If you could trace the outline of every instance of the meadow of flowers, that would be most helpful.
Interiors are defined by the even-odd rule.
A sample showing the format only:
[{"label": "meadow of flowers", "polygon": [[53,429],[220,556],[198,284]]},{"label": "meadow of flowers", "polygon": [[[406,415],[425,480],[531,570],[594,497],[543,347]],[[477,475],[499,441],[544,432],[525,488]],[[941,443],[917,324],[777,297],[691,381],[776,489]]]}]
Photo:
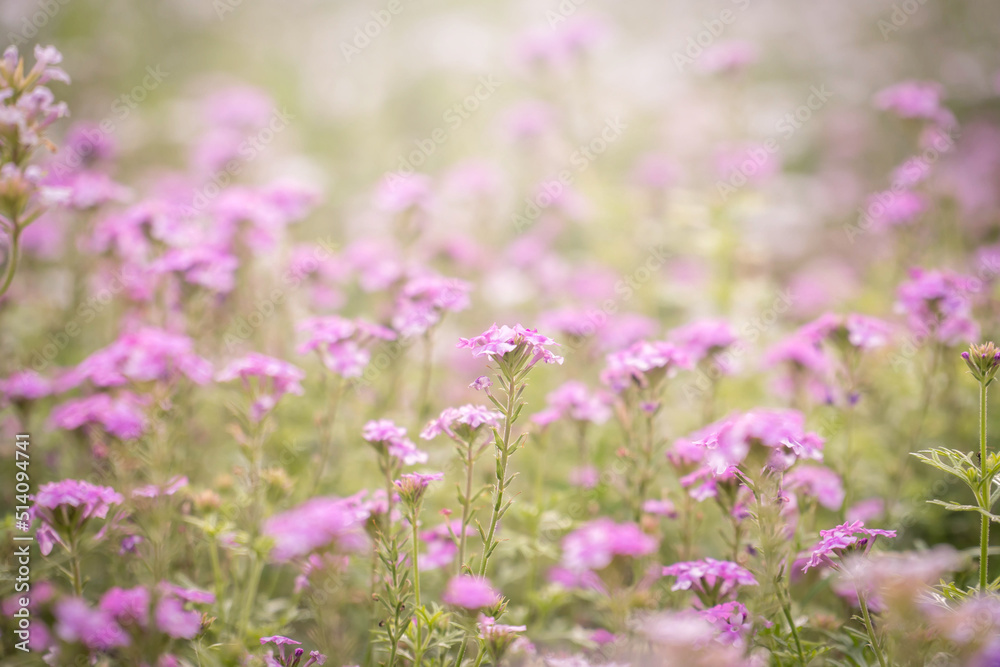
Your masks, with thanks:
[{"label": "meadow of flowers", "polygon": [[432,666],[1000,666],[1000,529],[1000,448],[990,434],[989,390],[1000,364],[1000,100],[999,15],[991,3],[860,2],[554,3],[263,3],[80,4],[15,0],[0,12],[5,44],[0,66],[0,654],[2,665],[189,667]]}]

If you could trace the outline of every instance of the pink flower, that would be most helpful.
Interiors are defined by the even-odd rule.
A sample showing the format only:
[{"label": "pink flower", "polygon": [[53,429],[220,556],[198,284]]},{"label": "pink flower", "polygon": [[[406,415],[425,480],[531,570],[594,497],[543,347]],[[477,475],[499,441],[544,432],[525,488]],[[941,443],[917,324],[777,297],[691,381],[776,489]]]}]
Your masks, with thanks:
[{"label": "pink flower", "polygon": [[305,376],[304,371],[285,361],[257,353],[252,353],[233,361],[216,375],[217,382],[229,382],[237,379],[241,380],[243,386],[251,395],[253,402],[251,409],[251,418],[255,421],[259,421],[276,406],[277,402],[287,393],[302,395],[304,391],[300,383]]},{"label": "pink flower", "polygon": [[891,190],[876,193],[869,197],[865,210],[867,220],[876,230],[883,231],[911,223],[929,207],[924,195],[907,190],[895,191]]},{"label": "pink flower", "polygon": [[126,626],[134,624],[144,628],[147,626],[149,617],[150,595],[146,588],[139,586],[131,589],[125,589],[114,587],[105,592],[99,604],[100,609],[108,613],[118,622]]},{"label": "pink flower", "polygon": [[[442,523],[431,530],[422,532],[419,536],[426,546],[428,552],[420,554],[419,563],[421,571],[438,569],[446,566],[453,562],[459,548],[455,538],[461,534],[461,520],[456,520]],[[465,533],[467,537],[477,534],[471,526],[466,526]]]},{"label": "pink flower", "polygon": [[398,213],[414,208],[426,208],[429,204],[431,197],[431,182],[429,177],[423,174],[414,174],[392,173],[380,182],[375,194],[375,204],[381,210],[392,213]]},{"label": "pink flower", "polygon": [[709,557],[699,561],[680,562],[663,568],[662,575],[675,577],[675,582],[671,590],[692,590],[700,594],[722,600],[735,596],[737,589],[742,586],[754,586],[758,583],[750,572],[736,563],[728,561],[719,561]]},{"label": "pink flower", "polygon": [[606,518],[600,518],[585,524],[563,538],[561,565],[568,570],[578,572],[586,570],[601,570],[609,566],[615,556],[635,557],[649,554],[656,550],[657,542],[655,538],[642,532],[638,525],[631,523],[616,523]]},{"label": "pink flower", "polygon": [[973,342],[979,339],[979,326],[972,318],[971,292],[974,278],[946,271],[926,271],[916,268],[910,271],[910,280],[901,284],[898,290],[897,308],[907,315],[908,325],[913,332],[922,336],[931,335],[937,340],[948,345]]},{"label": "pink flower", "polygon": [[793,490],[800,489],[805,493],[816,498],[820,505],[831,510],[839,510],[843,503],[845,494],[839,475],[826,467],[814,465],[799,465],[783,476],[783,483],[785,488]]},{"label": "pink flower", "polygon": [[122,386],[130,381],[137,383],[154,381],[171,382],[183,375],[196,384],[207,384],[211,378],[212,368],[208,361],[194,353],[193,341],[185,336],[150,327],[145,327],[125,334],[109,346],[92,354],[77,366],[75,374],[76,381],[90,380],[95,386],[104,387]]},{"label": "pink flower", "polygon": [[729,601],[718,605],[697,611],[698,615],[712,623],[720,632],[717,640],[726,645],[742,645],[746,638],[752,633],[753,624],[746,606],[736,601]]},{"label": "pink flower", "polygon": [[418,505],[422,499],[428,486],[432,482],[441,480],[445,477],[443,473],[406,473],[393,483],[399,494],[401,500],[406,504],[413,506]]},{"label": "pink flower", "polygon": [[413,465],[419,463],[426,463],[429,455],[418,449],[414,443],[406,437],[406,429],[395,425],[391,420],[382,419],[370,421],[363,427],[363,439],[377,446],[386,447],[390,454],[401,461],[406,465]]},{"label": "pink flower", "polygon": [[370,352],[365,348],[375,340],[392,340],[396,338],[396,334],[388,328],[359,320],[353,321],[337,316],[308,318],[298,326],[298,330],[306,333],[309,337],[298,349],[300,355],[315,350],[328,369],[344,378],[360,377],[370,360]]},{"label": "pink flower", "polygon": [[263,523],[262,532],[274,540],[271,558],[277,562],[284,562],[306,556],[312,552],[332,546],[348,551],[358,551],[368,544],[363,525],[369,514],[359,504],[361,494],[347,498],[325,497],[313,498],[294,508],[272,516]]},{"label": "pink flower", "polygon": [[620,392],[634,385],[644,388],[651,385],[664,376],[672,376],[679,368],[686,369],[691,368],[691,361],[688,355],[675,344],[665,341],[638,341],[625,349],[608,355],[605,368],[601,373],[601,380],[615,391]]},{"label": "pink flower", "polygon": [[476,378],[469,386],[469,388],[474,389],[478,391],[488,390],[492,385],[492,381],[489,377],[484,375]]},{"label": "pink flower", "polygon": [[771,450],[768,466],[778,470],[785,470],[798,459],[821,460],[824,441],[819,435],[804,430],[804,415],[794,410],[757,409],[740,414],[731,415],[700,430],[692,440],[692,445],[706,449],[705,462],[718,475],[742,463],[749,453],[752,446],[762,446]]},{"label": "pink flower", "polygon": [[450,579],[442,596],[442,601],[451,605],[473,610],[492,607],[500,601],[500,594],[491,585],[487,579],[468,575],[457,575]]},{"label": "pink flower", "polygon": [[834,565],[832,558],[836,556],[842,556],[846,550],[869,552],[878,536],[896,537],[896,530],[864,529],[864,524],[861,520],[842,524],[831,529],[820,531],[821,540],[813,549],[807,562],[803,567],[803,571],[823,564]]},{"label": "pink flower", "polygon": [[668,337],[686,353],[692,363],[697,363],[710,356],[718,354],[738,340],[736,333],[732,326],[724,320],[701,320],[676,328],[669,332]]},{"label": "pink flower", "polygon": [[0,381],[0,394],[8,401],[14,403],[36,400],[52,394],[53,388],[53,382],[32,370],[23,370],[14,373]]},{"label": "pink flower", "polygon": [[563,364],[563,358],[554,354],[547,347],[558,344],[551,339],[538,333],[536,329],[527,329],[517,323],[514,327],[503,326],[499,328],[495,323],[480,336],[469,339],[460,338],[456,348],[470,348],[474,357],[504,357],[510,353],[530,355],[529,365],[533,365],[539,361],[543,361],[548,364]]},{"label": "pink flower", "polygon": [[421,335],[438,324],[445,312],[458,312],[469,307],[469,294],[472,288],[471,284],[462,280],[429,274],[409,279],[403,286],[396,303],[396,310],[392,320],[393,327],[404,338]]},{"label": "pink flower", "polygon": [[642,509],[644,513],[673,518],[678,516],[675,506],[670,500],[649,499],[643,502]]},{"label": "pink flower", "polygon": [[611,397],[599,391],[591,392],[585,384],[577,381],[569,381],[547,395],[548,409],[531,416],[532,421],[542,425],[546,425],[561,418],[567,417],[575,421],[602,424],[608,421],[611,416]]},{"label": "pink flower", "polygon": [[171,637],[183,639],[190,639],[197,635],[201,628],[201,617],[199,613],[194,611],[185,611],[180,600],[172,597],[166,597],[161,599],[157,605],[155,613],[156,624],[160,630]]},{"label": "pink flower", "polygon": [[60,428],[74,430],[90,424],[100,425],[107,433],[123,440],[131,440],[139,438],[145,432],[147,424],[144,408],[149,401],[144,397],[139,397],[129,392],[121,391],[115,397],[105,394],[97,394],[87,397],[67,401],[55,407],[52,412],[50,418],[53,424]]},{"label": "pink flower", "polygon": [[[503,417],[501,413],[481,405],[468,404],[457,408],[446,408],[437,419],[430,420],[420,435],[422,439],[430,440],[443,432],[455,440],[468,440],[483,426],[499,428]],[[456,427],[462,433],[456,435]]]},{"label": "pink flower", "polygon": [[91,649],[99,651],[108,651],[117,647],[129,646],[130,638],[109,613],[103,610],[89,607],[86,601],[80,598],[65,598],[56,603],[54,611],[57,623],[56,632],[61,639],[68,642],[78,642]]},{"label": "pink flower", "polygon": [[882,90],[875,96],[874,103],[877,108],[893,112],[903,118],[918,118],[932,120],[939,118],[941,111],[942,86],[935,82],[926,82],[908,81],[894,85]]}]

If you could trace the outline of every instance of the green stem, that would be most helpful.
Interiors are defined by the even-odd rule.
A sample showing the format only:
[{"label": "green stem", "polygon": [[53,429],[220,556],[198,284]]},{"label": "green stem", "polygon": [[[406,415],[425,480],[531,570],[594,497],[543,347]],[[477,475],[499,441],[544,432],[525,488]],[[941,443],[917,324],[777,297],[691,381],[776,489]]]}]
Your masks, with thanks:
[{"label": "green stem", "polygon": [[485,576],[490,552],[494,543],[495,530],[503,503],[503,498],[509,452],[509,447],[515,396],[515,374],[510,371],[508,380],[506,409],[504,416],[504,433],[497,474],[497,483],[494,503],[489,530],[484,544],[482,558],[479,570],[479,577]]},{"label": "green stem", "polygon": [[0,287],[0,298],[6,293],[11,284],[19,262],[19,241],[22,228],[15,219],[12,224],[14,225],[9,249],[9,255],[6,268],[4,281]]},{"label": "green stem", "polygon": [[75,532],[70,533],[70,556],[72,568],[72,581],[74,592],[77,597],[82,597],[83,591],[83,584],[78,551],[78,543]]},{"label": "green stem", "polygon": [[460,574],[465,562],[465,555],[467,538],[466,535],[466,529],[470,520],[471,508],[471,494],[473,482],[474,464],[474,439],[470,438],[468,444],[467,457],[465,461],[467,472],[465,491],[463,499],[462,517],[459,540],[459,551],[457,561],[458,573]]},{"label": "green stem", "polygon": [[[981,385],[980,398],[980,474],[982,478],[983,489],[981,493],[981,504],[984,510],[990,513],[992,505],[991,501],[992,493],[992,476],[987,477],[984,473],[988,465],[987,436],[987,385],[984,381]],[[985,591],[988,584],[988,558],[990,523],[989,517],[984,513],[981,517],[980,570],[980,580],[979,587],[981,591]]]},{"label": "green stem", "polygon": [[253,555],[253,566],[247,588],[247,593],[242,611],[238,628],[238,635],[241,640],[248,629],[249,624],[251,609],[255,601],[260,579],[262,575],[264,563],[262,559],[255,553]]},{"label": "green stem", "polygon": [[[415,602],[415,607],[418,608],[421,606],[420,594],[420,582],[418,562],[418,554],[419,548],[417,522],[416,511],[411,521],[412,531],[412,542],[411,544]],[[418,638],[419,636],[419,625],[418,627]]]},{"label": "green stem", "polygon": [[881,667],[888,667],[881,648],[876,638],[867,603],[865,597],[859,589],[858,592],[858,598],[864,621],[872,649],[876,656]]},{"label": "green stem", "polygon": [[782,609],[790,627],[791,633],[795,643],[798,656],[800,662],[803,667],[807,665],[799,638],[797,629],[791,614],[790,605],[784,598],[782,601]]},{"label": "green stem", "polygon": [[462,643],[457,659],[455,663],[455,667],[461,667],[463,661],[465,656],[467,645],[467,641],[463,639]]},{"label": "green stem", "polygon": [[213,575],[215,585],[216,599],[220,615],[224,615],[224,605],[222,604],[224,599],[223,590],[223,581],[219,555],[218,550],[218,545],[216,535],[211,535],[212,543],[210,551],[210,556]]}]

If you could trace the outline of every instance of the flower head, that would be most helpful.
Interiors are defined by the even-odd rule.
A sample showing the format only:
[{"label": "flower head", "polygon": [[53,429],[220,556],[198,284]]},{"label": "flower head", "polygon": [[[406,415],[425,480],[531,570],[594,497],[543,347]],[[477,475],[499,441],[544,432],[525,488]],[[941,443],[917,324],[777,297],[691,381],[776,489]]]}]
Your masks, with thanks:
[{"label": "flower head", "polygon": [[807,562],[803,567],[803,571],[822,564],[835,565],[832,559],[835,556],[842,556],[848,552],[860,551],[867,554],[870,550],[878,536],[896,537],[896,531],[892,530],[866,529],[862,520],[848,522],[830,529],[820,531],[821,540],[813,549]]},{"label": "flower head", "polygon": [[444,433],[453,439],[461,441],[468,441],[475,437],[482,427],[499,428],[503,415],[498,412],[481,405],[468,404],[457,408],[448,408],[443,411],[438,418],[430,421],[421,433],[420,437],[429,440],[440,434]]},{"label": "flower head", "polygon": [[965,361],[971,373],[976,380],[985,386],[991,384],[1000,368],[1000,351],[992,341],[977,345],[971,345],[969,350],[962,353],[962,357]]},{"label": "flower head", "polygon": [[551,339],[538,333],[537,329],[528,329],[519,324],[513,326],[499,326],[495,323],[481,335],[468,339],[460,338],[457,348],[470,348],[474,357],[486,357],[526,363],[531,366],[540,361],[550,364],[562,364],[564,359],[550,351],[548,347],[558,344]]},{"label": "flower head", "polygon": [[702,601],[711,600],[715,601],[724,600],[734,597],[739,586],[757,586],[757,581],[749,571],[736,563],[729,561],[721,561],[709,558],[698,561],[680,562],[663,568],[662,575],[676,577],[672,590],[691,590],[697,593]]},{"label": "flower head", "polygon": [[260,421],[275,407],[280,399],[287,393],[301,395],[305,392],[300,383],[305,376],[301,369],[283,360],[256,353],[252,353],[233,361],[216,375],[217,382],[228,382],[239,379],[246,390],[250,393],[253,400],[250,412],[251,418],[255,421]]},{"label": "flower head", "polygon": [[419,463],[426,463],[428,459],[427,453],[419,450],[413,442],[406,437],[406,428],[396,426],[391,420],[384,419],[370,421],[364,425],[363,438],[374,446],[378,451],[383,449],[406,465],[413,465]]},{"label": "flower head", "polygon": [[665,341],[638,341],[627,348],[608,355],[605,368],[601,374],[601,380],[615,391],[620,392],[632,386],[646,387],[654,385],[662,378],[673,375],[679,369],[691,368],[691,360],[686,352],[673,343]]},{"label": "flower head", "polygon": [[402,474],[400,479],[394,481],[394,485],[398,492],[401,500],[404,504],[414,508],[418,506],[422,500],[428,486],[430,482],[443,480],[444,473],[433,473],[429,474],[415,473]]},{"label": "flower head", "polygon": [[458,575],[450,579],[442,596],[442,600],[447,604],[472,610],[495,607],[501,600],[500,594],[495,590],[487,579],[470,575]]},{"label": "flower head", "polygon": [[608,567],[616,556],[635,557],[650,554],[656,550],[657,540],[653,537],[644,533],[636,523],[616,523],[610,519],[600,518],[585,524],[563,538],[561,566],[571,571],[580,572],[589,570],[598,571]]}]

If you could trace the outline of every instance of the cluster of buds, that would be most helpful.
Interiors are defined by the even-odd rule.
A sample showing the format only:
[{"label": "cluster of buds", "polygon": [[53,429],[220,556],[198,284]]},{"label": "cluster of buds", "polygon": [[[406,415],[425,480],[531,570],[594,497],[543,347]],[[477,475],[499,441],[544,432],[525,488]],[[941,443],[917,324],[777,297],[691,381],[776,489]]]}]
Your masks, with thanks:
[{"label": "cluster of buds", "polygon": [[400,479],[393,481],[401,502],[408,511],[408,516],[415,517],[419,515],[419,509],[422,503],[428,484],[433,481],[443,480],[443,473],[424,474],[420,473],[410,473],[402,475]]},{"label": "cluster of buds", "polygon": [[992,382],[1000,368],[1000,351],[992,341],[978,345],[971,345],[969,350],[961,354],[974,378],[984,386],[988,386]]},{"label": "cluster of buds", "polygon": [[19,237],[24,228],[40,216],[48,206],[58,202],[61,196],[58,189],[41,187],[42,174],[38,167],[28,166],[27,163],[36,147],[43,146],[54,152],[56,147],[44,135],[45,130],[58,119],[69,115],[65,102],[56,102],[53,93],[44,85],[50,81],[69,83],[69,76],[55,65],[61,62],[63,56],[53,47],[35,47],[35,64],[26,74],[25,66],[16,46],[9,46],[0,60],[0,226],[9,238],[5,270],[0,278],[0,296],[6,291],[12,279],[17,263]]}]

